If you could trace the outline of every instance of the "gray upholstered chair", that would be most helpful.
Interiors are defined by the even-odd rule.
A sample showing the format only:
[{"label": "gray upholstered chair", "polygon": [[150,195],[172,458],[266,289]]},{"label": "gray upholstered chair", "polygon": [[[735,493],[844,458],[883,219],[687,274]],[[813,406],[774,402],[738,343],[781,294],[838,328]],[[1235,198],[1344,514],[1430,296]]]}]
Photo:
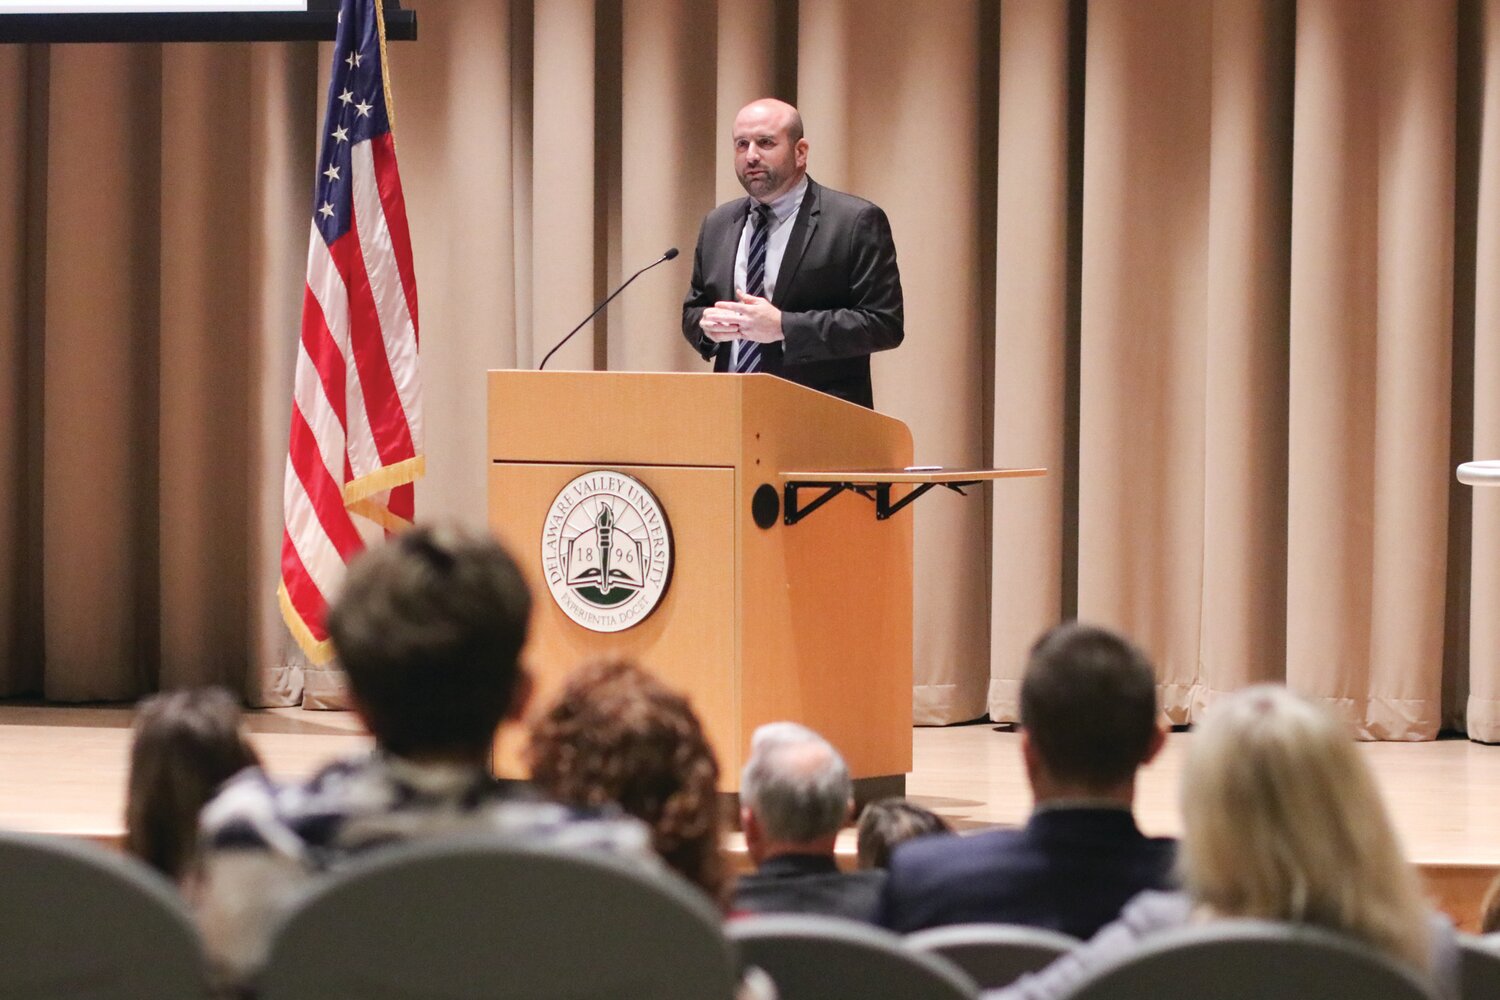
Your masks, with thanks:
[{"label": "gray upholstered chair", "polygon": [[1013,982],[1023,974],[1041,969],[1080,943],[1076,938],[1055,931],[1008,924],[977,923],[942,926],[912,933],[903,938],[906,947],[943,956],[962,969],[983,989],[1003,987]]},{"label": "gray upholstered chair", "polygon": [[615,857],[507,844],[493,838],[465,838],[401,845],[374,853],[313,888],[276,931],[258,987],[259,1000],[414,1000],[418,998],[520,1000],[587,997],[602,1000],[726,1000],[734,994],[736,966],[733,949],[721,930],[721,916],[702,893],[665,869],[651,870]]},{"label": "gray upholstered chair", "polygon": [[900,937],[884,930],[840,918],[790,914],[754,916],[730,921],[728,928],[730,938],[738,944],[743,965],[760,969],[774,981],[781,1000],[963,1000],[977,996],[977,987],[960,969],[942,957],[906,948]]},{"label": "gray upholstered chair", "polygon": [[1434,1000],[1434,994],[1414,973],[1390,959],[1346,937],[1315,928],[1283,923],[1246,920],[1221,920],[1162,934],[1147,941],[1138,951],[1090,974],[1068,997],[1072,1000],[1119,1000],[1126,997],[1149,997],[1153,1000],[1265,1000],[1269,998],[1359,998],[1363,1000]]},{"label": "gray upholstered chair", "polygon": [[1487,1000],[1500,997],[1500,934],[1492,934],[1481,937],[1460,934],[1460,990],[1463,1000]]},{"label": "gray upholstered chair", "polygon": [[174,1000],[207,996],[204,959],[199,938],[174,886],[153,870],[131,858],[81,841],[0,831],[0,987],[0,995],[10,1000]]}]

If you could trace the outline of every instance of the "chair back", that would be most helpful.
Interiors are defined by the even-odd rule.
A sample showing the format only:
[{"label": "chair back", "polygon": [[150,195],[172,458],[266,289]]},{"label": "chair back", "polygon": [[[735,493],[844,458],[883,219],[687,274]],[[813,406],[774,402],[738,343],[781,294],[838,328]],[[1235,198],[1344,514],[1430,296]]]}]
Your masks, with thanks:
[{"label": "chair back", "polygon": [[1460,950],[1460,994],[1464,1000],[1477,1000],[1500,997],[1500,933],[1484,936],[1459,935],[1458,941]]},{"label": "chair back", "polygon": [[718,912],[703,894],[670,872],[603,855],[515,845],[482,836],[415,843],[379,851],[320,883],[296,905],[274,935],[257,991],[261,1000],[458,1000],[462,997],[489,1000],[728,1000],[733,994],[736,964]]},{"label": "chair back", "polygon": [[1140,950],[1090,974],[1069,996],[1069,1000],[1117,1000],[1122,997],[1150,997],[1154,1000],[1259,1000],[1270,997],[1378,1000],[1435,1000],[1435,994],[1414,972],[1363,945],[1338,934],[1306,926],[1254,920],[1223,920],[1164,933],[1147,941]]},{"label": "chair back", "polygon": [[908,948],[940,955],[960,967],[982,990],[1007,986],[1024,974],[1040,970],[1079,944],[1079,940],[1060,932],[1018,925],[977,923],[942,926],[912,933],[902,939]]},{"label": "chair back", "polygon": [[805,915],[763,915],[734,920],[727,926],[730,938],[737,943],[744,966],[761,968],[775,983],[780,1000],[961,1000],[977,997],[977,988],[962,971],[942,957],[905,948],[900,937],[886,931],[846,919]]},{"label": "chair back", "polygon": [[134,859],[82,841],[0,831],[0,984],[0,996],[10,1000],[170,1000],[206,997],[207,983],[203,952],[196,930],[172,883]]}]

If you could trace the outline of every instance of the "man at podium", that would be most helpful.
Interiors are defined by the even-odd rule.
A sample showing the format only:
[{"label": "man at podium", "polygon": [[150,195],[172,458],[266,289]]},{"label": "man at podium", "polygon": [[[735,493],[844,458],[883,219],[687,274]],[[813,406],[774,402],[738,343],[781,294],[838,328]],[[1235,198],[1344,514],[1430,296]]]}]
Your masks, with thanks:
[{"label": "man at podium", "polygon": [[691,287],[683,308],[683,333],[691,345],[720,372],[772,374],[873,409],[869,354],[898,346],[904,337],[903,300],[893,238],[885,212],[863,199],[824,187],[807,176],[808,145],[798,109],[780,100],[762,99],[740,110],[733,125],[736,175],[750,197],[719,205],[703,221],[696,247]]}]

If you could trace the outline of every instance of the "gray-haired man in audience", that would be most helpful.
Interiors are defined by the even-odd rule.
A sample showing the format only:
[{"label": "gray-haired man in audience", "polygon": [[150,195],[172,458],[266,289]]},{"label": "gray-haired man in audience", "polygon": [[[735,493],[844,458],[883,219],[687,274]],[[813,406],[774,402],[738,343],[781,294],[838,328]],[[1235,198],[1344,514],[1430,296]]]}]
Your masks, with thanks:
[{"label": "gray-haired man in audience", "polygon": [[885,873],[877,871],[840,873],[834,858],[836,836],[852,812],[852,784],[846,764],[835,748],[811,729],[793,723],[781,722],[762,726],[753,734],[750,758],[744,769],[741,784],[741,817],[749,855],[758,867],[756,873],[740,877],[732,908],[739,912],[789,912],[822,914],[873,921]]},{"label": "gray-haired man in audience", "polygon": [[272,930],[312,877],[339,866],[358,854],[402,841],[487,831],[522,843],[618,852],[651,865],[650,833],[634,819],[593,814],[543,801],[524,784],[492,779],[487,759],[497,727],[521,714],[531,686],[517,659],[527,634],[531,602],[527,587],[511,557],[490,536],[421,527],[364,554],[352,564],[327,620],[333,643],[348,678],[354,706],[376,740],[373,754],[330,764],[303,784],[279,785],[254,767],[233,778],[201,814],[201,864],[193,898],[219,985],[245,986],[264,960]]}]

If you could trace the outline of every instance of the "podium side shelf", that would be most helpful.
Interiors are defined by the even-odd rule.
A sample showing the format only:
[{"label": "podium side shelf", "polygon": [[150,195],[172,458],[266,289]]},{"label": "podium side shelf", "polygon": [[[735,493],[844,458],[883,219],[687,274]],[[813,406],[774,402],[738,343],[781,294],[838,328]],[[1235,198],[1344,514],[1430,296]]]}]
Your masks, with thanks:
[{"label": "podium side shelf", "polygon": [[[782,487],[783,524],[794,526],[841,493],[850,491],[874,502],[876,520],[887,520],[934,488],[940,486],[965,496],[964,489],[1000,479],[1036,477],[1047,474],[1044,468],[937,469],[887,469],[840,471],[794,471],[781,473]],[[898,499],[892,501],[892,486],[909,485],[914,488]],[[800,505],[803,490],[816,490],[821,492],[804,506]],[[756,521],[762,528],[770,527],[774,520],[767,521],[758,510]],[[756,500],[762,511],[766,508],[766,502],[758,495]]]}]

